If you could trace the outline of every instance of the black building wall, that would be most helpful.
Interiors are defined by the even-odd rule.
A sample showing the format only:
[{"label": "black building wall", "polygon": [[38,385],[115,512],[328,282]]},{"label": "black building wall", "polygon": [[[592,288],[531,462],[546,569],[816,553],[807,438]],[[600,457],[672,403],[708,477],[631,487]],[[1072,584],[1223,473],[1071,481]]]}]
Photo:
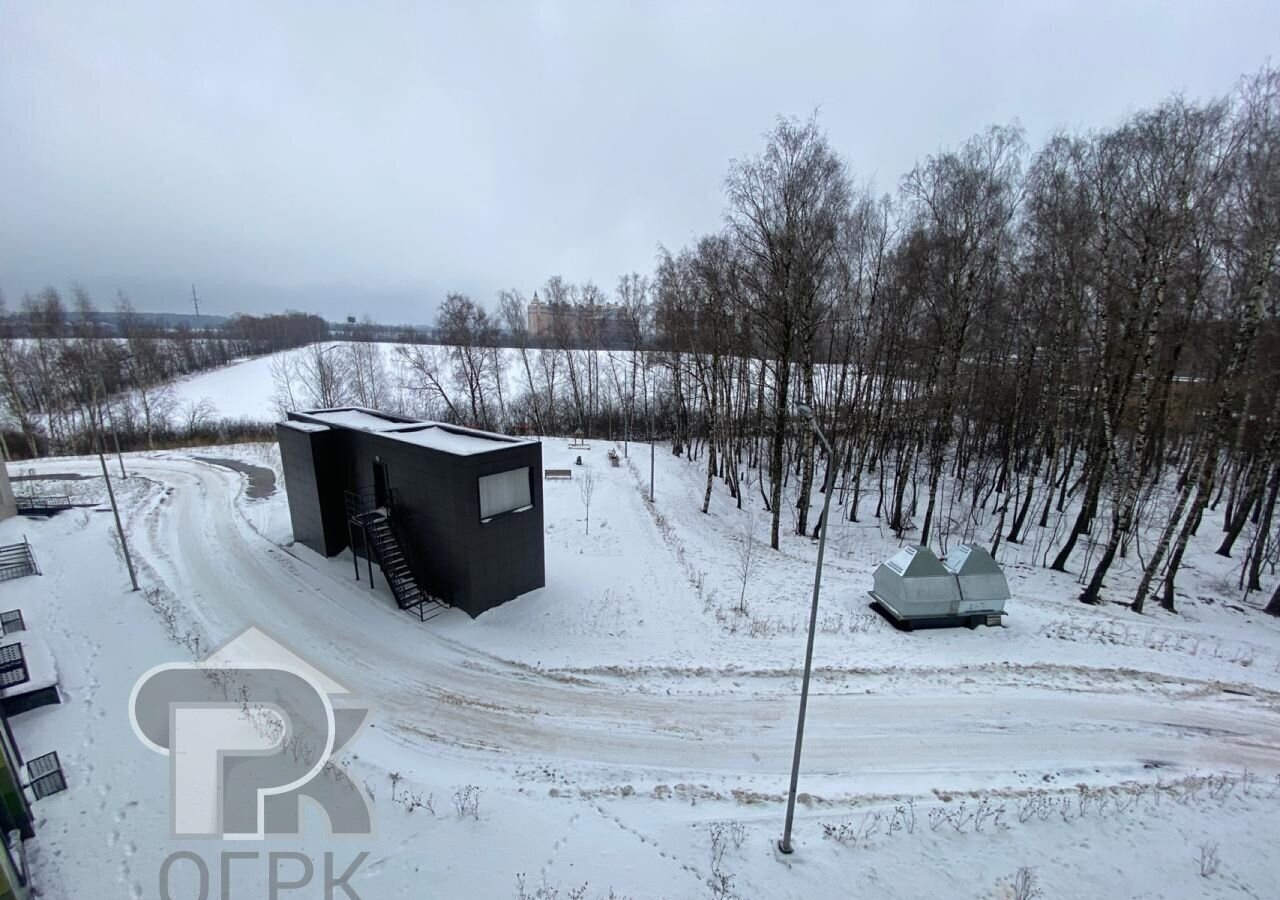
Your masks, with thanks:
[{"label": "black building wall", "polygon": [[[470,457],[473,467],[466,482],[459,482],[457,505],[461,518],[478,524],[476,540],[467,556],[471,571],[471,583],[478,596],[517,596],[545,585],[544,523],[541,443],[519,445],[499,453]],[[531,509],[524,512],[506,514],[481,523],[478,478],[526,465],[529,469]]]},{"label": "black building wall", "polygon": [[[474,616],[492,607],[545,584],[540,444],[514,444],[482,454],[457,455],[373,433],[350,431],[353,483],[359,488],[373,488],[373,464],[378,461],[386,467],[387,482],[394,495],[393,521],[405,544],[410,567],[423,588]],[[484,524],[480,519],[478,477],[524,466],[529,468],[532,509],[498,517]]]},{"label": "black building wall", "polygon": [[347,456],[345,434],[338,430],[303,431],[279,422],[277,426],[277,437],[281,451],[282,468],[295,540],[326,556],[336,555],[348,546],[343,488],[333,489],[334,484],[342,480],[341,463]]},{"label": "black building wall", "polygon": [[[394,500],[392,519],[415,577],[426,591],[475,616],[492,607],[545,584],[543,495],[541,476],[541,444],[494,442],[495,450],[469,455],[454,454],[373,432],[336,427],[308,434],[282,425],[278,430],[295,539],[330,557],[348,546],[344,495],[347,490],[372,489],[375,462],[384,465]],[[481,522],[478,478],[520,467],[529,468],[531,509],[506,514]]]}]

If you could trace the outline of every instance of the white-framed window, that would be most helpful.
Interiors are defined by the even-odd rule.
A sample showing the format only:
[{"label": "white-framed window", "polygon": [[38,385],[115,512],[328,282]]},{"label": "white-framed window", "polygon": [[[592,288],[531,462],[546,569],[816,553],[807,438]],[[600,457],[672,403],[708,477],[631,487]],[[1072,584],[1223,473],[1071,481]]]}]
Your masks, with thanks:
[{"label": "white-framed window", "polygon": [[531,508],[532,503],[530,490],[529,467],[526,466],[499,473],[479,477],[480,516],[483,521],[505,513]]}]

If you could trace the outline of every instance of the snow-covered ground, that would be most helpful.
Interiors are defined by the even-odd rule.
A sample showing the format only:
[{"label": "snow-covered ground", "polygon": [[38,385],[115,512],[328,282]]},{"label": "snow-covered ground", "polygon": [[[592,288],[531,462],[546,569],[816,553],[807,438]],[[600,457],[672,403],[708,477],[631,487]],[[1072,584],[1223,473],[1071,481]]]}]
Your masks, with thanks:
[{"label": "snow-covered ground", "polygon": [[[792,535],[777,554],[761,546],[740,615],[736,547],[749,528],[764,542],[767,522],[737,509],[719,484],[708,516],[699,512],[703,469],[658,449],[655,505],[647,504],[649,448],[633,444],[621,468],[609,467],[601,441],[584,453],[548,439],[543,464],[568,467],[579,453],[598,475],[589,535],[575,482],[545,484],[547,586],[472,620],[455,610],[424,624],[395,609],[387,592],[353,581],[350,558],[325,559],[292,545],[285,495],[247,501],[240,474],[175,453],[126,456],[131,477],[116,484],[145,591],[133,594],[113,546],[111,513],[86,507],[49,519],[0,522],[0,542],[30,537],[45,575],[0,584],[0,609],[20,607],[56,657],[65,703],[17,716],[11,723],[25,755],[61,751],[71,789],[38,803],[39,833],[28,845],[35,880],[47,897],[157,897],[159,863],[180,844],[168,838],[167,762],[138,743],[126,707],[135,679],[152,666],[202,652],[255,624],[334,676],[374,709],[373,725],[351,746],[348,767],[373,795],[377,835],[366,841],[327,841],[313,820],[302,850],[336,849],[341,867],[363,848],[372,853],[353,882],[363,898],[516,898],[522,873],[525,896],[608,897],[1010,897],[1015,870],[1029,865],[1046,897],[1273,897],[1280,891],[1272,847],[1280,813],[1280,624],[1229,590],[1234,562],[1209,552],[1215,524],[1207,521],[1189,563],[1180,615],[1079,606],[1075,578],[1033,566],[1017,546],[1005,558],[1014,594],[1006,628],[897,633],[865,608],[873,567],[897,546],[874,522],[833,524],[824,583],[793,857],[782,859],[772,849],[782,824],[815,545]],[[273,446],[241,445],[198,452],[280,469]],[[233,898],[267,896],[265,865],[235,866]],[[51,459],[22,465],[39,473],[100,473],[96,459]],[[479,817],[459,817],[450,798],[468,784],[480,788]],[[1128,559],[1107,583],[1117,600],[1130,594],[1135,575]],[[1220,868],[1202,878],[1199,857],[1204,845],[1217,844]],[[76,482],[79,501],[101,497],[101,481]],[[405,793],[433,800],[434,813],[404,801]]]},{"label": "snow-covered ground", "polygon": [[218,417],[230,419],[245,419],[268,422],[279,418],[272,401],[272,363],[277,357],[297,355],[298,349],[246,359],[173,381],[176,401],[183,406],[208,400],[215,405]]},{"label": "snow-covered ground", "polygon": [[[299,358],[306,349],[293,349],[247,359],[177,380],[172,383],[177,404],[185,406],[207,400],[213,403],[220,418],[272,422],[280,417],[273,398],[272,365],[281,360],[287,361]],[[381,352],[385,370],[392,385],[399,386],[410,378],[395,351],[401,345],[392,343],[375,343],[375,347]],[[517,350],[501,349],[505,377],[504,389],[509,397],[518,390],[523,378],[520,368],[516,364]],[[439,373],[443,383],[452,395],[462,387],[453,383],[450,366],[443,364]],[[438,353],[443,349],[432,345],[417,345],[429,353]]]}]

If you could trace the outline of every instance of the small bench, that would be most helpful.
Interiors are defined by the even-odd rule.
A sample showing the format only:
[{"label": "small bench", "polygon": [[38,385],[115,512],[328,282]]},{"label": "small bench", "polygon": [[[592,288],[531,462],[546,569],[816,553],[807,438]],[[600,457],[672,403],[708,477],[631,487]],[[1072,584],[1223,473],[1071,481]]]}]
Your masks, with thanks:
[{"label": "small bench", "polygon": [[571,442],[567,445],[569,449],[581,449],[590,450],[590,444],[585,442]]},{"label": "small bench", "polygon": [[544,469],[544,476],[546,480],[572,480],[572,469]]}]

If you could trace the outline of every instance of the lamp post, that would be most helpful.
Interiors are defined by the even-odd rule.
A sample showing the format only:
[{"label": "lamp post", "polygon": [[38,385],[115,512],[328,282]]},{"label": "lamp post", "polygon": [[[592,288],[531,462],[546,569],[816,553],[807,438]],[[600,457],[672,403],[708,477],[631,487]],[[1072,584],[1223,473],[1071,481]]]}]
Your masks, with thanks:
[{"label": "lamp post", "polygon": [[650,400],[648,389],[648,368],[646,363],[646,369],[644,386],[645,396],[645,405],[649,415],[650,470],[650,481],[649,502],[654,505],[655,501],[654,485],[655,481],[655,415],[653,405]]},{"label": "lamp post", "polygon": [[818,425],[814,411],[807,405],[797,403],[796,410],[805,419],[827,451],[827,465],[824,481],[824,500],[820,523],[820,532],[804,667],[786,815],[783,835],[776,845],[782,854],[791,854],[793,850],[791,838],[798,784],[799,770],[811,672],[822,569],[828,524],[828,518],[834,468],[834,458],[831,447]]},{"label": "lamp post", "polygon": [[[125,467],[118,437],[118,432],[114,414],[111,410],[110,394],[107,390],[104,377],[100,369],[98,375],[98,382],[102,392],[102,397],[106,407],[106,412],[111,428],[114,446],[121,471],[121,478],[127,478]],[[134,354],[128,354],[116,360],[117,369],[134,358]],[[99,416],[102,417],[102,410],[100,406],[97,411]]]},{"label": "lamp post", "polygon": [[104,454],[101,421],[102,413],[97,401],[96,386],[91,383],[91,389],[94,411],[91,420],[94,425],[94,438],[109,499],[124,559],[131,581],[133,591],[139,591],[139,585],[129,550]]},{"label": "lamp post", "polygon": [[[98,378],[105,404],[105,413],[111,428],[114,446],[121,472],[121,478],[127,478],[127,475],[118,438],[118,430],[116,426],[114,414],[110,410],[111,403],[109,394],[106,388],[104,378],[99,371]],[[103,409],[101,405],[97,411],[100,419],[103,415]]]},{"label": "lamp post", "polygon": [[650,494],[649,499],[651,504],[655,503],[654,483],[655,481],[655,439],[654,412],[651,406],[650,411],[650,448],[651,452],[650,467]]}]

